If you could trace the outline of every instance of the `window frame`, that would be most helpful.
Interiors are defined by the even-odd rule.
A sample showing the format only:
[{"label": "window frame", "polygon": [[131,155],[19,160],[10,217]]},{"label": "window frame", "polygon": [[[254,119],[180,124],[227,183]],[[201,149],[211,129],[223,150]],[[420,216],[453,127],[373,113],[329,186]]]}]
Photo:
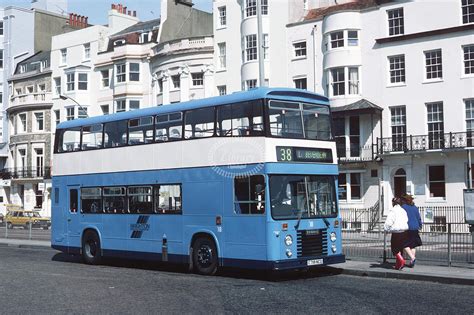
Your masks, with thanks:
[{"label": "window frame", "polygon": [[53,77],[54,87],[54,91],[56,96],[57,96],[61,95],[62,89],[61,83],[62,83],[61,77],[55,77],[54,79]]},{"label": "window frame", "polygon": [[[110,87],[110,69],[105,69],[107,70],[102,70],[100,71],[101,75],[101,88],[106,88]],[[105,72],[108,75],[104,76]]]},{"label": "window frame", "polygon": [[467,24],[474,23],[474,2],[469,3],[469,0],[461,0],[461,10],[462,24]]},{"label": "window frame", "polygon": [[399,54],[401,55],[396,55],[388,56],[389,82],[388,86],[389,85],[405,85],[406,83],[406,70],[405,55],[403,54]]},{"label": "window frame", "polygon": [[389,107],[390,111],[391,125],[390,123],[391,130],[392,146],[392,150],[397,151],[405,151],[407,143],[406,142],[407,136],[406,109],[406,105],[399,105],[397,106]]},{"label": "window frame", "polygon": [[[45,114],[43,111],[33,112],[34,120],[34,126],[35,126],[34,130],[37,131],[45,131]],[[38,116],[39,115],[41,115],[41,119],[39,121]]]},{"label": "window frame", "polygon": [[219,28],[223,28],[227,26],[227,13],[226,6],[222,6],[218,7],[218,14]]},{"label": "window frame", "polygon": [[66,65],[67,63],[67,48],[62,48],[64,49],[60,49],[60,65]]},{"label": "window frame", "polygon": [[68,72],[70,73],[65,73],[66,77],[66,92],[75,91],[76,87],[75,80],[75,72]]},{"label": "window frame", "polygon": [[[256,216],[254,215],[263,216],[266,214],[266,204],[265,195],[267,191],[267,183],[265,175],[261,174],[256,174],[248,176],[235,176],[232,181],[233,189],[232,188],[233,196],[233,214],[240,216],[250,216],[248,215]],[[236,187],[237,189],[236,180],[247,179],[246,183],[248,187],[248,194],[249,200],[237,200]],[[252,193],[257,193],[253,191],[251,186],[252,182],[252,178],[256,177],[261,177],[263,184],[263,191],[258,195],[262,197],[262,200],[252,200],[251,197]],[[236,211],[237,203],[241,209],[240,204],[248,204],[249,206],[248,212]],[[251,206],[254,204],[260,204],[261,209],[259,212],[256,208],[256,212],[252,212]]]},{"label": "window frame", "polygon": [[[447,196],[446,191],[446,168],[444,164],[429,164],[431,165],[427,165],[427,170],[426,168],[427,174],[427,183],[428,193],[427,199],[435,201],[436,200],[446,200]],[[443,179],[441,180],[432,180],[431,177],[431,168],[435,168],[433,167],[442,167],[443,169]],[[439,183],[443,183],[443,190],[444,196],[432,196],[432,188],[431,184],[433,183],[435,184]]]},{"label": "window frame", "polygon": [[126,82],[127,77],[126,74],[126,63],[124,62],[122,63],[115,64],[115,73],[116,83],[122,83]]},{"label": "window frame", "polygon": [[400,8],[396,8],[388,10],[387,11],[388,33],[389,36],[397,36],[404,35],[404,12],[403,7],[398,7]]},{"label": "window frame", "polygon": [[[467,44],[469,45],[464,45],[462,46],[463,60],[463,76],[468,77],[474,76],[474,44]],[[474,4],[473,6],[473,11],[474,9]]]},{"label": "window frame", "polygon": [[[340,202],[345,203],[363,203],[364,199],[364,188],[363,177],[361,172],[351,171],[346,172],[341,172],[338,176],[338,193],[341,186],[345,186],[345,195],[346,195],[345,199],[340,197],[340,194],[338,194],[338,198]],[[356,198],[353,197],[353,187],[359,187],[360,196]],[[352,175],[359,175],[359,183],[353,184]],[[342,185],[339,180],[344,175],[345,181]]]},{"label": "window frame", "polygon": [[254,61],[258,60],[258,50],[257,35],[255,34],[249,34],[244,37],[245,47],[245,52],[244,56],[245,56],[244,62],[247,62]]},{"label": "window frame", "polygon": [[87,43],[83,45],[83,60],[86,61],[90,60],[91,56],[91,47],[90,43]]},{"label": "window frame", "polygon": [[[129,71],[128,76],[130,82],[139,82],[140,80],[140,63],[136,62],[130,62],[129,64],[128,62],[128,67]],[[132,69],[132,65],[138,67],[138,69]]]},{"label": "window frame", "polygon": [[444,146],[444,121],[445,123],[444,114],[444,105],[442,101],[434,102],[426,103],[427,123],[428,147],[430,149],[442,149]]},{"label": "window frame", "polygon": [[[439,81],[443,81],[443,68],[442,49],[433,49],[435,50],[424,51],[425,61],[425,74],[424,78],[425,82]],[[439,63],[437,62],[439,58]]]},{"label": "window frame", "polygon": [[245,0],[244,6],[245,16],[246,18],[250,17],[258,15],[257,14],[257,0]]},{"label": "window frame", "polygon": [[307,43],[304,39],[303,41],[294,42],[293,45],[293,55],[294,59],[302,59],[307,58]]},{"label": "window frame", "polygon": [[335,31],[330,33],[329,36],[330,48],[331,50],[343,47],[345,47],[345,37],[344,30],[338,30],[340,31]]},{"label": "window frame", "polygon": [[[87,72],[78,72],[78,85],[77,89],[83,91],[87,91],[88,89],[88,79],[89,77]],[[82,75],[82,79],[81,81],[81,77]],[[85,79],[84,81],[84,77],[85,75]]]},{"label": "window frame", "polygon": [[[153,204],[153,209],[156,214],[167,215],[182,215],[183,213],[183,188],[181,183],[161,183],[163,184],[158,184],[154,186],[153,195],[153,200],[154,206]],[[173,211],[169,210],[167,211],[163,209],[162,212],[155,208],[156,203],[155,205],[157,194],[156,196],[156,191],[158,191],[158,199],[160,196],[160,190],[162,186],[179,186],[179,194],[180,202],[179,200],[180,205],[180,209]]]},{"label": "window frame", "polygon": [[191,73],[192,84],[192,88],[199,88],[204,86],[204,73],[202,72],[195,72]]},{"label": "window frame", "polygon": [[307,90],[307,77],[298,77],[293,79],[294,85],[295,88],[298,89]]},{"label": "window frame", "polygon": [[226,51],[227,47],[226,46],[226,42],[221,42],[217,44],[218,46],[218,60],[219,70],[225,70],[226,68]]}]

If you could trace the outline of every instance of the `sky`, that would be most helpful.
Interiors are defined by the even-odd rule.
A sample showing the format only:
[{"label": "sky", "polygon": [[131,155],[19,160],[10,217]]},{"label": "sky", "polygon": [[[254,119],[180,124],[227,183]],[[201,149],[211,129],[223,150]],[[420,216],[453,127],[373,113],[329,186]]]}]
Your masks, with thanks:
[{"label": "sky", "polygon": [[[107,24],[107,13],[110,9],[112,4],[122,4],[129,8],[126,10],[137,11],[137,16],[141,21],[145,21],[158,18],[160,17],[160,0],[68,0],[68,9],[69,13],[74,13],[89,17],[89,24]],[[4,7],[13,5],[19,7],[30,8],[31,0],[0,0],[0,7]],[[212,11],[212,0],[193,0],[194,8],[210,12]]]}]

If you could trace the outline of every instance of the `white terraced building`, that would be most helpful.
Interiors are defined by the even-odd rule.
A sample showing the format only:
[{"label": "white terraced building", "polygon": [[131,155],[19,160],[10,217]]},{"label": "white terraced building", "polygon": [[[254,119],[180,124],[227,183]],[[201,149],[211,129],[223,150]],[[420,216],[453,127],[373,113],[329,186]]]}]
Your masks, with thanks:
[{"label": "white terraced building", "polygon": [[263,46],[265,59],[265,81],[270,86],[292,86],[322,93],[329,97],[333,108],[334,127],[340,161],[339,185],[342,207],[369,208],[377,205],[381,199],[381,210],[389,205],[392,197],[407,192],[415,195],[417,204],[425,207],[446,206],[463,206],[463,189],[467,188],[468,151],[472,144],[472,133],[474,125],[474,2],[467,0],[439,1],[390,1],[384,0],[336,1],[282,1],[262,0],[262,42],[258,42],[258,25],[256,1],[216,0],[214,4],[216,87],[229,93],[258,85],[258,48]]}]

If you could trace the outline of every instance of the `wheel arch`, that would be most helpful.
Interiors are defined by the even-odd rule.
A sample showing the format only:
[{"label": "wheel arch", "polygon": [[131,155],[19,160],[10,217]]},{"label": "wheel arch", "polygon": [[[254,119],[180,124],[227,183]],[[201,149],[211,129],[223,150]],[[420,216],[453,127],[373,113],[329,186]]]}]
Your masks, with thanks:
[{"label": "wheel arch", "polygon": [[205,237],[213,241],[216,247],[218,260],[218,266],[222,266],[221,260],[222,258],[220,254],[221,254],[220,245],[218,239],[215,234],[211,231],[207,230],[202,230],[194,233],[191,238],[189,242],[188,252],[189,268],[192,269],[193,267],[192,255],[193,253],[193,245],[196,240],[200,237]]},{"label": "wheel arch", "polygon": [[82,254],[82,250],[85,234],[90,231],[96,233],[99,239],[101,252],[101,255],[103,255],[103,244],[102,237],[100,232],[96,227],[92,226],[87,226],[89,227],[84,228],[81,235],[81,238],[80,254]]}]

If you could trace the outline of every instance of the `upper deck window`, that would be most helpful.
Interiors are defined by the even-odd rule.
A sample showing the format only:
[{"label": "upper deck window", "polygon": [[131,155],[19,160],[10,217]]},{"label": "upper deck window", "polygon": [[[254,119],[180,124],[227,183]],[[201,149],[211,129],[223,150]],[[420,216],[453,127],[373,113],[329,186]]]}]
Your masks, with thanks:
[{"label": "upper deck window", "polygon": [[185,139],[196,138],[212,137],[214,134],[214,107],[205,108],[188,111],[185,114]]},{"label": "upper deck window", "polygon": [[270,134],[277,137],[292,138],[319,140],[331,140],[329,108],[324,106],[302,103],[279,101],[273,100],[269,102],[269,111],[268,109]]},{"label": "upper deck window", "polygon": [[58,152],[67,152],[78,151],[80,150],[81,128],[79,127],[75,127],[77,128],[72,128],[59,133],[58,136],[58,140],[60,144],[58,148]]},{"label": "upper deck window", "polygon": [[127,120],[117,121],[104,124],[104,147],[108,148],[109,147],[118,147],[127,145]]},{"label": "upper deck window", "polygon": [[153,117],[143,117],[129,120],[129,137],[128,144],[131,145],[149,143],[153,142]]},{"label": "upper deck window", "polygon": [[84,126],[82,129],[82,149],[85,150],[97,149],[102,147],[102,134],[103,128],[101,124],[97,124],[97,125],[88,126]]},{"label": "upper deck window", "polygon": [[169,141],[178,140],[182,139],[182,113],[171,113],[173,114],[168,114],[156,116],[156,141],[160,142],[164,142]]},{"label": "upper deck window", "polygon": [[217,136],[256,136],[264,134],[263,121],[263,108],[260,102],[256,101],[252,102],[238,103],[235,104],[218,107],[217,114]]}]

